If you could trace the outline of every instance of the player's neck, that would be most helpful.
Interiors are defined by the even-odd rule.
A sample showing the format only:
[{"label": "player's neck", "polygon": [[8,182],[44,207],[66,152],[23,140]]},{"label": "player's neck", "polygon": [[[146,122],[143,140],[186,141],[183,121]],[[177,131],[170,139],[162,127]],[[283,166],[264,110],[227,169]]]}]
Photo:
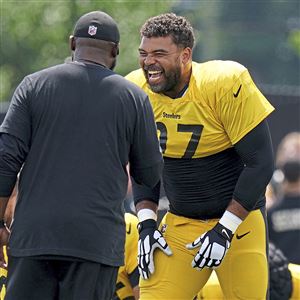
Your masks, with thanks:
[{"label": "player's neck", "polygon": [[171,90],[164,93],[167,96],[173,99],[176,99],[181,97],[184,95],[188,88],[192,71],[192,67],[190,64],[183,73],[182,73],[180,82],[177,84],[175,88]]}]

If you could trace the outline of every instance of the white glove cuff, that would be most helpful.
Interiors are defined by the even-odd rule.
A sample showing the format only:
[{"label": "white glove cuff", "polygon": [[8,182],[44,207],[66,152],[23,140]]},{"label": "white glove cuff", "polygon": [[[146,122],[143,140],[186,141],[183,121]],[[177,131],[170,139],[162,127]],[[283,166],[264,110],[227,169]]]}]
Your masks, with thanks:
[{"label": "white glove cuff", "polygon": [[223,225],[225,227],[229,229],[234,234],[238,227],[242,222],[242,220],[238,217],[232,213],[226,210],[225,212],[219,221],[219,223]]},{"label": "white glove cuff", "polygon": [[142,209],[137,212],[137,216],[139,220],[139,222],[140,222],[144,221],[148,219],[152,219],[156,221],[157,221],[157,216],[155,212],[153,210],[149,209]]}]

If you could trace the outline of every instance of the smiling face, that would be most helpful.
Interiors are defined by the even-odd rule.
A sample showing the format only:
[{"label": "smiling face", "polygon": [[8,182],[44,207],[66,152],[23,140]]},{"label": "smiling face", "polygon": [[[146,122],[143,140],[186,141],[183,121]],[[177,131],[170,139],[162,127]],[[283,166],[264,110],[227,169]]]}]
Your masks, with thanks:
[{"label": "smiling face", "polygon": [[191,52],[190,48],[186,48],[178,47],[172,40],[171,36],[167,36],[165,37],[150,37],[152,38],[143,37],[139,49],[139,63],[144,72],[145,77],[152,91],[156,93],[162,93],[173,98],[180,92],[188,81],[186,77],[186,68],[190,58]]}]

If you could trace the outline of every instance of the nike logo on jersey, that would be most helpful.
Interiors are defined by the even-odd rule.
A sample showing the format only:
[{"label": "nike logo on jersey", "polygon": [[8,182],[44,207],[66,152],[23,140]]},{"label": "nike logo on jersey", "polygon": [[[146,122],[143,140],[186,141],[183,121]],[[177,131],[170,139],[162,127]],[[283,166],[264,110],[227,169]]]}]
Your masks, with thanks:
[{"label": "nike logo on jersey", "polygon": [[237,98],[240,92],[242,85],[243,84],[241,84],[238,89],[236,93],[233,93],[234,97]]},{"label": "nike logo on jersey", "polygon": [[128,234],[132,233],[131,232],[131,224],[130,222],[128,230],[125,232]]},{"label": "nike logo on jersey", "polygon": [[251,232],[249,231],[241,235],[238,235],[237,233],[236,237],[237,239],[241,239],[242,238]]}]

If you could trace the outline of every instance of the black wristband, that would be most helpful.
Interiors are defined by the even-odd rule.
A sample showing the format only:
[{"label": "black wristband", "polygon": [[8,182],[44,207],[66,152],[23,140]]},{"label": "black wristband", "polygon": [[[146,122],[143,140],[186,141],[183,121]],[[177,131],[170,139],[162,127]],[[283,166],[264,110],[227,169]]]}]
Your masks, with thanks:
[{"label": "black wristband", "polygon": [[148,228],[152,228],[156,229],[157,227],[157,222],[153,219],[147,219],[143,221],[139,223],[138,223],[137,227],[140,234],[144,229]]},{"label": "black wristband", "polygon": [[4,220],[0,220],[0,229],[5,228],[6,228],[6,224]]},{"label": "black wristband", "polygon": [[228,229],[221,224],[219,223],[217,223],[215,227],[212,229],[214,230],[220,235],[227,240],[231,241],[233,237],[233,233]]}]

